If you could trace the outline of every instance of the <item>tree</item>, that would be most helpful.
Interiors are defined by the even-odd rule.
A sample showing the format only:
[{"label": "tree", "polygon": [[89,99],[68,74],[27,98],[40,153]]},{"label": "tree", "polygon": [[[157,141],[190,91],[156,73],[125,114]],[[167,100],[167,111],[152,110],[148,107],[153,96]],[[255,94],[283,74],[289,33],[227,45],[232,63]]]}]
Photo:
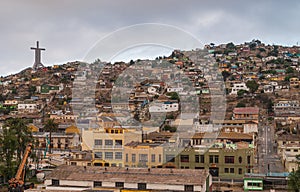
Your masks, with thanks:
[{"label": "tree", "polygon": [[49,132],[49,141],[50,139],[49,153],[51,153],[52,137],[52,132],[56,132],[58,129],[58,124],[54,122],[54,119],[48,119],[45,125],[44,126],[44,131]]},{"label": "tree", "polygon": [[11,119],[6,121],[3,126],[3,130],[1,134],[0,135],[0,173],[5,176],[5,181],[8,179],[13,177],[16,172],[17,168],[21,161],[23,154],[28,143],[33,141],[33,138],[27,126],[27,124],[24,120],[16,118],[17,119]]},{"label": "tree", "polygon": [[246,92],[247,94],[247,91],[245,90],[239,90],[237,93],[238,97],[243,97]]},{"label": "tree", "polygon": [[291,67],[289,67],[286,69],[286,73],[293,73],[294,71],[295,70]]},{"label": "tree", "polygon": [[227,44],[226,45],[226,49],[230,49],[231,50],[235,49],[235,45],[231,42]]},{"label": "tree", "polygon": [[29,129],[28,128],[28,124],[23,119],[17,118],[15,119],[11,119],[7,121],[4,123],[4,127],[6,127],[10,129],[11,131],[15,131],[16,134],[15,135],[17,144],[16,148],[17,156],[17,162],[20,162],[22,158],[23,153],[25,150],[28,143],[33,141],[33,138],[31,133]]},{"label": "tree", "polygon": [[247,81],[246,84],[246,85],[249,89],[251,93],[253,93],[257,90],[259,86],[255,80],[249,80],[251,81]]},{"label": "tree", "polygon": [[169,98],[172,100],[179,100],[180,99],[177,93],[175,92],[171,92],[166,94],[171,97]]},{"label": "tree", "polygon": [[0,153],[0,172],[4,177],[4,182],[9,181],[7,180],[13,177],[15,172],[16,172],[17,162],[14,156],[16,152],[17,142],[16,136],[15,138],[16,131],[7,127],[4,127],[0,137],[0,146],[1,144]]},{"label": "tree", "polygon": [[300,192],[300,166],[299,168],[300,164],[300,155],[297,155],[296,158],[299,165],[297,170],[295,172],[294,170],[290,173],[288,179],[289,177],[288,184],[289,190],[290,190],[294,192]]},{"label": "tree", "polygon": [[246,107],[245,103],[241,102],[239,102],[236,107],[239,107],[237,108],[242,107]]},{"label": "tree", "polygon": [[231,74],[230,72],[229,72],[224,70],[223,72],[222,70],[222,75],[225,82],[226,80]]}]

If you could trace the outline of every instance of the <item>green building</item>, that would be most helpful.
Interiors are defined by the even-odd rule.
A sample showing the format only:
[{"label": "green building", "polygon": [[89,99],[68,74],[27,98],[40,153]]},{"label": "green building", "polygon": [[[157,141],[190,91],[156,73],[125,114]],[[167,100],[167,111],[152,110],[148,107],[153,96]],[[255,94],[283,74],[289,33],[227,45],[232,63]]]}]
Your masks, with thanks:
[{"label": "green building", "polygon": [[193,169],[203,169],[210,170],[211,175],[215,177],[226,178],[236,178],[240,179],[244,178],[244,173],[253,173],[254,158],[254,154],[255,154],[253,146],[251,144],[244,142],[239,142],[241,143],[231,144],[215,143],[212,148],[207,149],[203,146],[192,146],[180,149],[170,145],[165,146],[163,151],[164,155],[164,162],[167,162],[162,166],[168,168]]}]

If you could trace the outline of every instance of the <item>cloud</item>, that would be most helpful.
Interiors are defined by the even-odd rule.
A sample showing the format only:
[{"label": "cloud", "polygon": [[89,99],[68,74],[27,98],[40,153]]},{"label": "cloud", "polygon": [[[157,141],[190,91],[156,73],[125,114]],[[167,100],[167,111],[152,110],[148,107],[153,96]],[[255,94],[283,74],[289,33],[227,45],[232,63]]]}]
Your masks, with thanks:
[{"label": "cloud", "polygon": [[297,20],[300,16],[300,2],[295,0],[287,1],[262,1],[256,0],[250,1],[230,0],[226,1],[216,0],[209,1],[205,0],[200,1],[196,0],[185,1],[173,0],[166,0],[162,1],[156,0],[151,1],[129,0],[120,1],[98,0],[83,1],[79,0],[58,0],[46,1],[30,0],[24,1],[16,0],[2,2],[0,9],[0,40],[1,44],[0,51],[0,76],[15,72],[32,65],[33,61],[33,52],[28,48],[34,45],[36,40],[39,40],[41,45],[47,49],[43,56],[43,62],[47,65],[81,59],[95,43],[106,35],[122,27],[140,23],[162,23],[176,26],[193,34],[204,43],[223,43],[230,42],[241,43],[257,38],[267,43],[293,45],[297,43],[300,29],[300,25]]}]

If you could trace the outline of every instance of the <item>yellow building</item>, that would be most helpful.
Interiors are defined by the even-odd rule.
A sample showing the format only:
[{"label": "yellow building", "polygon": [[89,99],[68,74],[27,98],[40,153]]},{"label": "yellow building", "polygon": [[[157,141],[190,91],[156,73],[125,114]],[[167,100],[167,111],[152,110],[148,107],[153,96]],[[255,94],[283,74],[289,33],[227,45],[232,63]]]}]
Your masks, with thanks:
[{"label": "yellow building", "polygon": [[162,164],[163,152],[163,148],[160,144],[154,143],[153,143],[152,143],[130,142],[124,146],[124,152],[125,156],[124,159],[124,163],[125,167],[146,167],[151,168],[159,166],[163,165]]},{"label": "yellow building", "polygon": [[112,128],[98,129],[82,130],[82,150],[91,150],[93,154],[93,165],[98,166],[113,166],[113,167],[117,166],[122,167],[123,165],[123,157],[124,145],[129,142],[134,141],[141,141],[141,131],[137,128],[129,128],[127,129],[117,126]]}]

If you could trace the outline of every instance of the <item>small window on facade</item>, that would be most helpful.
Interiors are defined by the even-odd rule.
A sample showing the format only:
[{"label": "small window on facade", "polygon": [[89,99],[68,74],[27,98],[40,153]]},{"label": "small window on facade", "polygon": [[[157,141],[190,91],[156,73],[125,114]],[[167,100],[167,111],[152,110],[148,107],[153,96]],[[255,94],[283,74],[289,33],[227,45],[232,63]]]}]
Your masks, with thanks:
[{"label": "small window on facade", "polygon": [[94,187],[101,187],[102,186],[102,182],[100,181],[94,181],[93,186]]},{"label": "small window on facade", "polygon": [[94,141],[95,145],[102,145],[102,140],[98,139],[95,139]]},{"label": "small window on facade", "polygon": [[155,155],[156,154],[152,154],[151,157],[151,162],[155,162],[155,158],[156,160]]},{"label": "small window on facade", "polygon": [[138,190],[146,190],[146,183],[138,183]]},{"label": "small window on facade", "polygon": [[75,162],[71,162],[71,165],[76,166],[78,164]]},{"label": "small window on facade", "polygon": [[242,163],[242,157],[240,155],[238,161],[239,159],[239,163]]},{"label": "small window on facade", "polygon": [[189,162],[189,155],[181,155],[180,157],[180,161],[183,162]]},{"label": "small window on facade", "polygon": [[194,191],[194,186],[192,185],[185,185],[184,187],[184,191]]},{"label": "small window on facade", "polygon": [[169,162],[175,162],[175,155],[166,155],[166,161]]},{"label": "small window on facade", "polygon": [[56,179],[52,179],[52,185],[55,186],[59,186],[60,184],[59,185],[59,180]]},{"label": "small window on facade", "polygon": [[115,187],[123,188],[124,186],[124,182],[116,182],[115,185]]},{"label": "small window on facade", "polygon": [[239,168],[239,174],[242,174],[242,168]]}]

